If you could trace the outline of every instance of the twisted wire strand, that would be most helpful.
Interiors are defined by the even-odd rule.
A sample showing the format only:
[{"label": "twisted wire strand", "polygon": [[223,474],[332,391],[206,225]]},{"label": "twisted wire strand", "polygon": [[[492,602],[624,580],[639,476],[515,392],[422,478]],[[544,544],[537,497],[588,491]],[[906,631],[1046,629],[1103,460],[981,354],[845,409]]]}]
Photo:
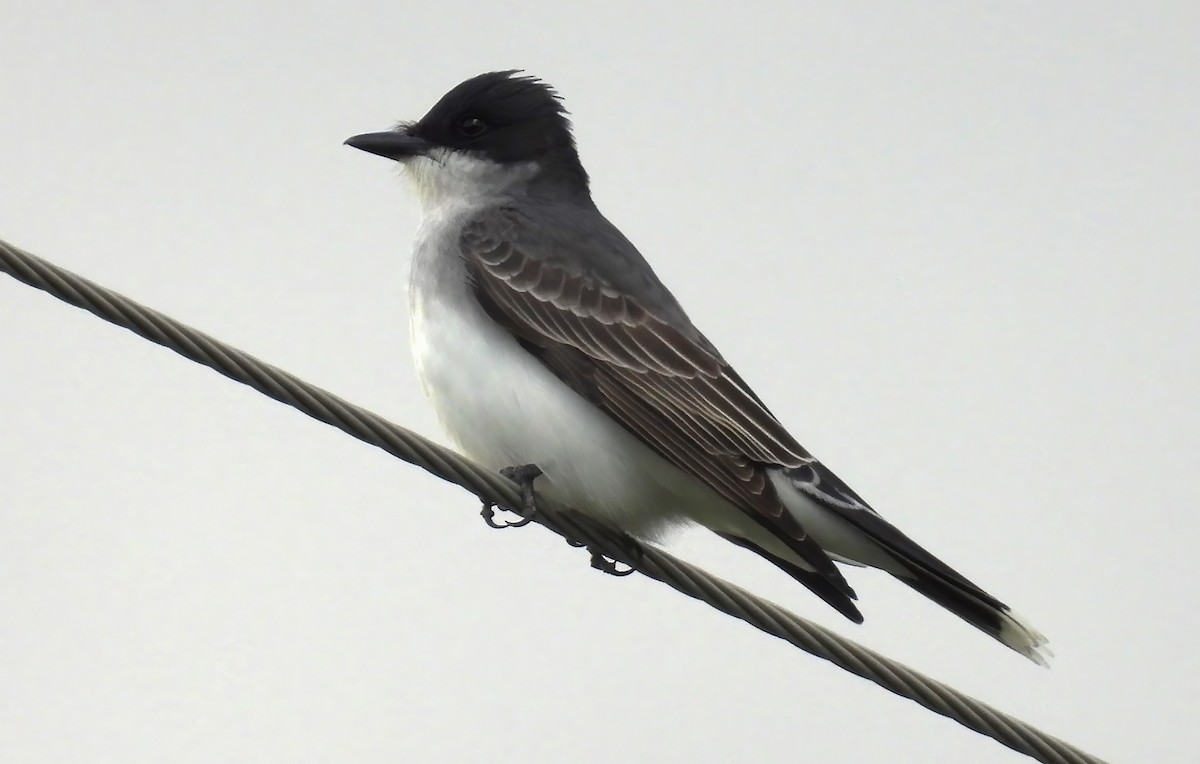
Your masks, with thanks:
[{"label": "twisted wire strand", "polygon": [[[582,514],[540,496],[534,521],[572,542],[620,563],[793,645],[1046,764],[1103,764],[1102,760],[975,699],[710,574],[655,547],[643,545]],[[514,483],[421,436],[175,320],[0,240],[0,269],[19,280],[137,334],[383,450],[502,507],[521,506],[521,497]]]}]

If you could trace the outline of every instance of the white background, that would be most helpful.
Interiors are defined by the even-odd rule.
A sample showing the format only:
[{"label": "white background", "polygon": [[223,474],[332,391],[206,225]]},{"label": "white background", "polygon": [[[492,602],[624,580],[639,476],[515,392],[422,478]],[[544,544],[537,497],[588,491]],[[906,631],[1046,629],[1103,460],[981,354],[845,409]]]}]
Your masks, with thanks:
[{"label": "white background", "polygon": [[[194,3],[4,3],[0,50],[0,235],[424,433],[438,434],[409,363],[404,286],[418,207],[387,162],[340,145],[344,137],[420,116],[447,88],[482,71],[520,66],[556,85],[566,98],[599,206],[638,244],[698,323],[802,441],[896,524],[1027,616],[1053,640],[1054,668],[1040,670],[878,572],[849,571],[867,621],[857,628],[752,554],[688,535],[675,549],[776,600],[1113,761],[1189,761],[1197,748],[1197,458],[1200,69],[1196,3],[773,4],[583,3]],[[473,497],[215,374],[10,279],[0,278],[0,760],[7,762],[784,761],[1011,762],[1019,755],[643,578],[613,579],[589,570],[585,554],[534,527],[499,534],[483,526]]]}]

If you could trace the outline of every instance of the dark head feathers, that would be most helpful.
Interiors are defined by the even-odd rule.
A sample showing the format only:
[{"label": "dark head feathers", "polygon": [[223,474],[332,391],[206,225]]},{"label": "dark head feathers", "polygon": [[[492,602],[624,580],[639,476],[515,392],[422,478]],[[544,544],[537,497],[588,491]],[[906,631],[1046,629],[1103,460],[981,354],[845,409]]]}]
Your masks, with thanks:
[{"label": "dark head feathers", "polygon": [[482,74],[462,82],[443,96],[422,119],[408,128],[409,133],[441,146],[474,152],[494,161],[505,163],[538,161],[548,173],[564,173],[587,186],[587,177],[579,161],[568,115],[557,92],[549,85],[535,77],[521,74],[519,70],[506,70]]},{"label": "dark head feathers", "polygon": [[533,76],[521,74],[521,70],[514,69],[481,74],[464,81],[445,94],[431,110],[430,114],[441,111],[451,111],[462,108],[490,109],[496,117],[512,121],[541,118],[553,120],[563,119],[567,113],[557,92],[549,85]]}]

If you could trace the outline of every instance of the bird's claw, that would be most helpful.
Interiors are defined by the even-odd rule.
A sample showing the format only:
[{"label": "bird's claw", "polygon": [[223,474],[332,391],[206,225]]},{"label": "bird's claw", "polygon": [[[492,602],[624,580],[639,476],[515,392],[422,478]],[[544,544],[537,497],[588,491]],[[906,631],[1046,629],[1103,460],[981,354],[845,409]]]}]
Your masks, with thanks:
[{"label": "bird's claw", "polygon": [[511,527],[517,523],[499,522],[495,519],[495,511],[498,506],[489,500],[483,499],[480,514],[489,527],[497,529],[502,529]]},{"label": "bird's claw", "polygon": [[604,555],[594,547],[588,545],[588,550],[591,554],[591,558],[590,563],[592,567],[604,573],[617,577],[623,577],[632,574],[636,570],[633,566],[628,566],[623,570],[618,567],[618,562]]},{"label": "bird's claw", "polygon": [[522,508],[509,510],[519,515],[522,519],[511,522],[502,522],[495,519],[496,504],[484,499],[481,515],[489,527],[499,529],[523,527],[532,521],[537,511],[536,501],[534,496],[533,481],[544,472],[534,464],[507,467],[500,470],[500,474],[516,483],[519,487],[522,499]]},{"label": "bird's claw", "polygon": [[[489,527],[499,529],[521,527],[532,521],[538,512],[532,483],[544,472],[534,463],[507,467],[500,470],[500,474],[517,484],[520,490],[522,508],[509,510],[521,516],[520,520],[509,522],[496,521],[495,512],[499,505],[485,499],[480,514]],[[637,569],[627,564],[623,570],[616,559],[606,556],[594,546],[568,537],[566,542],[573,547],[586,547],[591,555],[590,562],[592,567],[606,574],[618,577],[628,576]],[[634,543],[630,548],[631,559],[638,559],[640,551]]]}]

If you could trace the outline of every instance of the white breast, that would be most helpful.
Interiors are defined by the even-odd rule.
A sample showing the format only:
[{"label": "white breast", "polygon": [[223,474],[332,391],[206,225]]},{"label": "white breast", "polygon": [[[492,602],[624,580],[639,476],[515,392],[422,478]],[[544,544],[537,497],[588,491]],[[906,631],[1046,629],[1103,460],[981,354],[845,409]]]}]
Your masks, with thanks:
[{"label": "white breast", "polygon": [[544,473],[535,483],[537,490],[639,537],[656,537],[670,525],[691,520],[714,530],[742,536],[784,558],[795,557],[771,533],[701,483],[677,469],[560,380],[487,315],[471,292],[457,239],[465,221],[483,206],[498,202],[529,174],[521,169],[505,171],[489,163],[459,157],[412,162],[408,168],[421,196],[424,215],[414,248],[409,290],[411,341],[417,372],[445,430],[464,454],[491,469],[535,463]]},{"label": "white breast", "polygon": [[537,489],[639,536],[655,536],[658,529],[715,503],[736,512],[722,500],[671,465],[557,378],[489,317],[469,291],[464,265],[448,233],[459,230],[466,208],[426,217],[415,248],[410,293],[410,320],[414,361],[426,392],[445,430],[467,456],[494,470],[531,463],[544,470]]},{"label": "white breast", "polygon": [[414,359],[420,377],[443,426],[465,454],[493,470],[532,462],[544,471],[536,486],[568,504],[604,517],[626,529],[646,531],[656,523],[651,518],[668,507],[669,492],[643,464],[660,458],[564,385],[487,317],[464,288],[460,293],[414,294],[411,319]]}]

